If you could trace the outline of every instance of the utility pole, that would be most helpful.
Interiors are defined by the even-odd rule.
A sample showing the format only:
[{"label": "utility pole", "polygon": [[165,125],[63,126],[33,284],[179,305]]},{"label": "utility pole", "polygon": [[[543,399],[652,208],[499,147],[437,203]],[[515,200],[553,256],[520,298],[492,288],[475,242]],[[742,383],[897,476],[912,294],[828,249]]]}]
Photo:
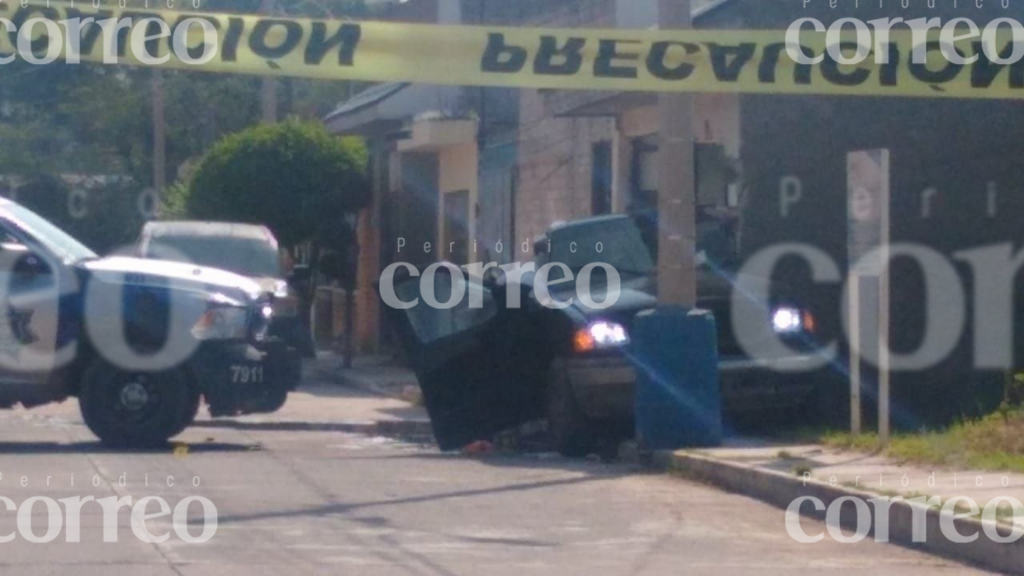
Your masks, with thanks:
[{"label": "utility pole", "polygon": [[160,194],[166,187],[167,183],[166,156],[166,127],[164,89],[162,69],[155,66],[152,70],[151,83],[151,99],[153,134],[153,188]]},{"label": "utility pole", "polygon": [[[276,78],[271,76],[264,76],[262,80],[262,92],[261,96],[262,108],[262,122],[269,124],[278,122],[278,99],[277,94],[278,86],[278,82]],[[262,0],[260,12],[264,14],[271,14],[274,10],[276,6],[276,0]]]},{"label": "utility pole", "polygon": [[[486,145],[487,133],[487,89],[482,86],[478,89],[479,98],[478,123],[478,140],[477,144],[479,153],[482,154]],[[478,17],[478,24],[481,26],[486,26],[487,0],[480,0],[480,5]]]},{"label": "utility pole", "polygon": [[[635,400],[637,442],[642,451],[669,450],[698,446],[721,445],[723,432],[715,321],[710,312],[696,310],[697,290],[695,263],[696,228],[695,223],[695,160],[692,130],[693,98],[688,94],[660,94],[659,101],[660,146],[658,178],[659,238],[658,265],[658,309],[639,314],[633,325],[633,344],[638,367]],[[691,0],[659,0],[659,21],[661,30],[685,30],[691,27]]]},{"label": "utility pole", "polygon": [[[695,158],[693,138],[693,96],[688,93],[661,93],[659,97],[659,116],[660,136],[658,183],[659,240],[658,259],[658,292],[660,305],[693,308],[697,300],[697,287],[695,265],[696,239],[695,196]],[[659,0],[659,27],[663,30],[683,30],[692,28],[691,0]]]}]

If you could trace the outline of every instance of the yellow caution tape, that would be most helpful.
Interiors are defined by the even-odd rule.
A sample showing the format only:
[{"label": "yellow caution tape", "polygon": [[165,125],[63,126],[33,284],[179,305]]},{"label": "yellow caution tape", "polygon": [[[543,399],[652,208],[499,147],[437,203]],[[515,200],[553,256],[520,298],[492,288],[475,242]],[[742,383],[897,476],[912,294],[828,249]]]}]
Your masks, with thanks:
[{"label": "yellow caution tape", "polygon": [[[989,58],[978,39],[956,42],[957,50],[966,57],[979,56],[972,64],[954,64],[942,56],[937,40],[926,43],[927,64],[912,63],[914,47],[910,33],[892,32],[889,43],[875,47],[860,64],[840,64],[827,52],[825,34],[806,30],[801,39],[804,55],[824,58],[816,64],[799,64],[786,52],[785,31],[694,30],[664,31],[531,28],[405,24],[118,8],[116,3],[105,0],[101,10],[82,0],[75,4],[35,1],[27,7],[9,0],[0,4],[0,15],[25,34],[22,45],[31,40],[37,59],[52,47],[51,56],[75,59],[66,42],[69,19],[131,19],[136,28],[82,24],[81,60],[125,64],[163,66],[201,71],[320,78],[522,88],[665,92],[711,92],[1020,99],[1024,93],[1024,61],[1002,65]],[[0,28],[0,54],[18,55],[17,32],[4,34]],[[1013,43],[1001,35],[1002,54],[1012,54]],[[839,56],[852,56],[857,46],[845,43]],[[37,22],[26,31],[26,22],[41,17],[54,25]],[[883,51],[889,63],[876,62]]]}]

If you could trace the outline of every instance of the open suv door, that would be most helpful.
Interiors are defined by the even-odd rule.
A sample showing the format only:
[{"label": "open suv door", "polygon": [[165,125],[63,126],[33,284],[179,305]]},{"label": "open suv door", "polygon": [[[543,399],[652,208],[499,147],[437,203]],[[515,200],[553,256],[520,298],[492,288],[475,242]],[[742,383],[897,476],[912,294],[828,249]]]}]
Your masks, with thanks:
[{"label": "open suv door", "polygon": [[[400,342],[419,381],[438,445],[443,450],[455,450],[475,441],[488,439],[497,433],[538,417],[540,413],[539,382],[524,376],[528,370],[531,342],[525,311],[506,307],[505,287],[473,279],[453,265],[436,266],[436,273],[394,279],[394,294],[409,308],[399,309],[384,303]],[[433,305],[427,288],[433,288]]]}]

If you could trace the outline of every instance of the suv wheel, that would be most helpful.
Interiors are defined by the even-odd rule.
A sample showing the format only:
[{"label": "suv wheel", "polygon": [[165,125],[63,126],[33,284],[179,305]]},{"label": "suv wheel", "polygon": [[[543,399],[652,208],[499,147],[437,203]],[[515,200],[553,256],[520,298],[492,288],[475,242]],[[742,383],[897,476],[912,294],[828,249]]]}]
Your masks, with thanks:
[{"label": "suv wheel", "polygon": [[121,448],[145,448],[161,446],[181,432],[193,421],[199,405],[199,394],[191,387],[184,371],[174,370],[157,373],[138,373],[119,369],[98,358],[85,370],[79,396],[80,409],[87,426],[105,445]]},{"label": "suv wheel", "polygon": [[574,393],[563,368],[556,362],[550,370],[546,405],[549,433],[554,450],[567,457],[583,457],[589,454],[594,444],[594,437],[589,420],[583,412]]}]

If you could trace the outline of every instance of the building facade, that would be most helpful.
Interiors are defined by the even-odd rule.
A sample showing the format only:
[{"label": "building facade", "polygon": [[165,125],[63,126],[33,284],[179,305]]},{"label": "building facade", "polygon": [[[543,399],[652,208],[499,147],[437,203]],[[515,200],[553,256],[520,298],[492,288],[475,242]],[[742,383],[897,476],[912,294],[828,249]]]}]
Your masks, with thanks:
[{"label": "building facade", "polygon": [[[656,94],[579,91],[522,90],[520,101],[521,119],[519,139],[520,186],[517,197],[517,233],[520,243],[541,236],[554,222],[612,213],[633,213],[653,229],[657,204],[658,99]],[[695,97],[694,112],[695,138],[699,148],[697,173],[703,228],[729,227],[738,214],[740,199],[734,178],[727,175],[734,170],[741,150],[738,96],[726,94],[700,94]],[[524,23],[543,27],[653,29],[658,26],[658,0],[561,0],[542,4]],[[718,0],[694,2],[696,25],[730,26],[729,19],[714,20],[730,2]],[[520,254],[520,259],[528,259],[530,254]],[[656,237],[652,229],[647,236]]]},{"label": "building facade", "polygon": [[[759,250],[785,243],[800,243],[822,251],[842,270],[847,270],[847,154],[858,150],[887,149],[891,155],[893,241],[927,247],[952,264],[964,286],[967,311],[977,306],[970,268],[955,255],[966,250],[1008,242],[1014,251],[1024,244],[1024,234],[1015,217],[1024,207],[1024,170],[1014,156],[1024,130],[1024,119],[1016,102],[902,98],[701,94],[694,96],[698,245],[711,262],[733,269]],[[373,141],[378,193],[363,230],[373,230],[372,266],[363,266],[364,286],[372,286],[384,264],[395,261],[397,237],[407,239],[400,259],[424,264],[438,260],[506,262],[531,258],[530,247],[553,223],[608,213],[632,213],[656,239],[658,182],[658,100],[655,94],[609,92],[382,86],[359,95],[327,122],[337,133],[363,133]],[[986,333],[971,316],[947,357],[934,367],[894,374],[894,415],[898,426],[913,427],[983,411],[999,401],[1002,371],[977,368],[977,346]],[[455,15],[461,23],[484,22],[541,27],[652,28],[658,24],[658,0],[524,0],[495,13],[496,2],[479,0],[436,12]],[[694,2],[694,27],[709,29],[785,29],[797,18],[815,17],[827,25],[851,14],[822,1],[709,0]],[[915,351],[927,330],[926,285],[916,263],[900,260],[893,264],[893,347],[903,354]],[[820,283],[800,261],[786,261],[777,273],[801,300],[816,309],[823,335],[843,348],[843,282]],[[999,17],[1024,17],[1020,7],[1005,9],[998,3],[961,5],[887,2],[856,7],[857,18],[970,17],[980,25]],[[400,114],[387,111],[404,96],[410,107]],[[1014,351],[1024,348],[1019,328],[1009,340]],[[1001,74],[1024,74],[1021,63]]]},{"label": "building facade", "polygon": [[[357,348],[364,352],[378,352],[387,349],[387,332],[375,285],[383,269],[397,260],[423,266],[442,259],[461,265],[498,256],[492,247],[510,243],[514,212],[519,111],[517,90],[386,83],[367,87],[323,120],[331,133],[365,137],[371,152],[373,199],[370,209],[360,216],[359,237],[361,246],[358,284]],[[510,23],[520,21],[523,5],[495,0],[412,0],[391,6],[384,16],[393,21],[445,24]]]}]

